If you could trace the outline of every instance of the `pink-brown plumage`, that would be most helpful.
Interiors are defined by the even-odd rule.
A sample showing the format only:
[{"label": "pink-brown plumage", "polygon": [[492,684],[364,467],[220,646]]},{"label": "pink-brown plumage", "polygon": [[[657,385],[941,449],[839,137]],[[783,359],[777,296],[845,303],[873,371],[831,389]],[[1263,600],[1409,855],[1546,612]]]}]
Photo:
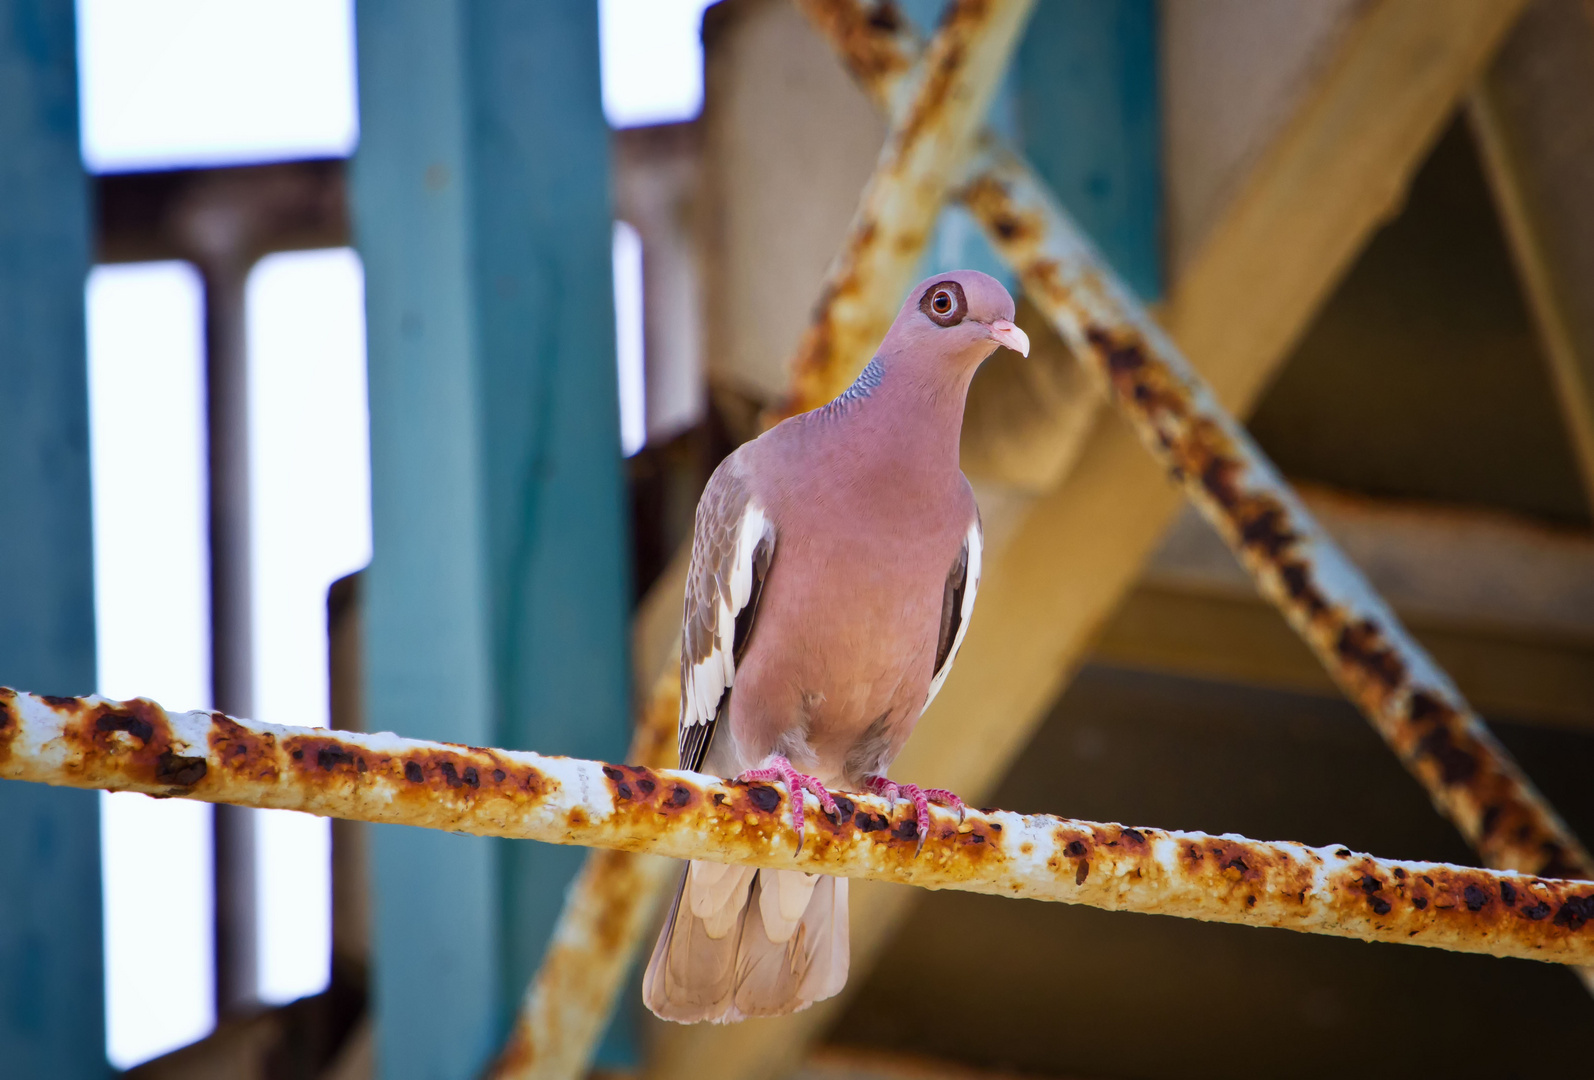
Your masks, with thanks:
[{"label": "pink-brown plumage", "polygon": [[[979,515],[972,492],[958,465],[958,445],[967,390],[976,368],[1001,342],[1028,349],[1012,322],[1014,302],[999,282],[975,271],[958,271],[926,280],[911,292],[873,361],[851,389],[821,409],[786,420],[725,459],[700,500],[685,606],[681,735],[683,766],[731,778],[784,759],[825,786],[857,790],[885,774],[950,666],[971,612],[980,566]],[[841,990],[847,973],[846,881],[791,872],[752,871],[693,862],[643,980],[646,1003],[669,1020],[722,1022],[794,1011]]]}]

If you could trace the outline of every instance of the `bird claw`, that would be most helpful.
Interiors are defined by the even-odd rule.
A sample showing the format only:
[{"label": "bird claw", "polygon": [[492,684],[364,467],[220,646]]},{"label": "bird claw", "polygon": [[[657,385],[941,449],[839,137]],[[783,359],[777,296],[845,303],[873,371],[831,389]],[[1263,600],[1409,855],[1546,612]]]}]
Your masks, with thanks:
[{"label": "bird claw", "polygon": [[915,855],[921,850],[930,828],[929,803],[957,810],[961,825],[966,811],[966,805],[957,795],[946,789],[923,789],[914,784],[908,783],[899,784],[883,776],[872,775],[865,778],[865,785],[870,792],[894,802],[901,800],[910,801],[915,807],[918,842]]},{"label": "bird claw", "polygon": [[743,772],[736,778],[736,782],[779,782],[786,787],[791,798],[794,827],[797,838],[796,850],[800,853],[804,840],[805,814],[803,792],[810,792],[815,795],[824,811],[834,819],[840,812],[832,795],[817,777],[799,773],[784,756],[774,755],[767,759],[764,767]]},{"label": "bird claw", "polygon": [[924,793],[929,802],[957,811],[960,826],[964,822],[967,808],[963,800],[954,793],[946,789],[924,789]]}]

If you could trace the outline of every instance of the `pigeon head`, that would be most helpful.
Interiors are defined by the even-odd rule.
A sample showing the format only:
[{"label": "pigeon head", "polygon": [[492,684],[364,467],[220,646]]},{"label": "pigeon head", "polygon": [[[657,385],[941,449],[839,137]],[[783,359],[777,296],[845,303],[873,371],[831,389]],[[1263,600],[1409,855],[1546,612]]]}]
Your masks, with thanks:
[{"label": "pigeon head", "polygon": [[975,270],[957,270],[927,278],[911,290],[880,350],[885,355],[931,356],[958,369],[973,370],[1001,344],[1027,356],[1030,345],[1026,334],[1014,324],[1015,303],[1005,287],[997,279]]}]

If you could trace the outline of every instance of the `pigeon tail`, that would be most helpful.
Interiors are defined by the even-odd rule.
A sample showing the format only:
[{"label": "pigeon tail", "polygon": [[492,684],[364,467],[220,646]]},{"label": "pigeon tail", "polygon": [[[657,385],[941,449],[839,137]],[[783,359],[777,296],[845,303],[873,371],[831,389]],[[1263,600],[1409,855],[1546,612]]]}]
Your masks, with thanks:
[{"label": "pigeon tail", "polygon": [[839,992],[845,984],[849,959],[849,927],[846,879],[791,871],[762,870],[694,860],[683,877],[643,980],[644,1002],[660,1018],[683,1023],[728,1023],[754,1016],[774,1016],[798,1011]]}]

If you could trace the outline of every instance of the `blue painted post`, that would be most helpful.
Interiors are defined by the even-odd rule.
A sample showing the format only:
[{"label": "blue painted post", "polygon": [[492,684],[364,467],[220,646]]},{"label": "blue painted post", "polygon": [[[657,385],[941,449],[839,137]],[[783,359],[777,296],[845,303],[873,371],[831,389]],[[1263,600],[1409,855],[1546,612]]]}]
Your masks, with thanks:
[{"label": "blue painted post", "polygon": [[[94,690],[95,670],[84,289],[91,251],[88,187],[80,164],[73,0],[13,0],[0,6],[0,504],[9,507],[0,546],[0,683],[46,693],[79,695]],[[0,1075],[72,1079],[105,1076],[102,932],[97,795],[7,782],[0,790]]]},{"label": "blue painted post", "polygon": [[[357,240],[366,265],[375,554],[367,582],[367,699],[371,724],[411,735],[602,757],[623,755],[629,729],[627,553],[613,336],[607,129],[600,106],[596,4],[527,4],[509,0],[371,0],[357,8],[362,134],[353,180]],[[477,1075],[501,1043],[514,1005],[538,962],[581,852],[388,828],[375,835],[376,979],[379,1055],[383,1077],[467,1078]]]},{"label": "blue painted post", "polygon": [[1161,141],[1156,10],[1155,0],[1045,0],[1037,6],[1016,58],[1021,142],[1031,162],[1071,214],[1143,301],[1155,301],[1163,293]]}]

